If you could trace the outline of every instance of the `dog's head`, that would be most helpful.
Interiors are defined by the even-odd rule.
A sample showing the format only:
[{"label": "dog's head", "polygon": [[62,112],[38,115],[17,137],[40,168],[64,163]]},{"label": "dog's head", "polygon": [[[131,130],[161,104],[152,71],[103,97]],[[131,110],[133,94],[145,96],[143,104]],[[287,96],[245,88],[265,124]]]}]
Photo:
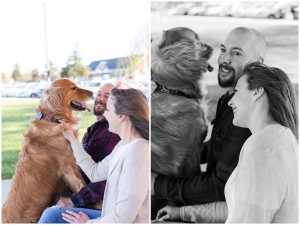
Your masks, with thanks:
[{"label": "dog's head", "polygon": [[157,45],[154,44],[152,48],[152,61],[151,65],[152,79],[164,86],[181,91],[191,96],[197,96],[201,95],[200,92],[198,82],[204,72],[213,70],[213,67],[209,65],[208,60],[211,56],[213,51],[212,47],[206,44],[202,43],[197,33],[188,28],[182,27],[178,27],[163,32],[162,38]]},{"label": "dog's head", "polygon": [[57,116],[68,119],[72,119],[72,110],[77,111],[83,111],[87,109],[86,101],[88,101],[93,96],[93,92],[83,89],[79,88],[76,84],[71,81],[67,79],[58,79],[51,84],[48,88],[44,90],[43,95],[40,102],[39,110],[49,115],[53,116]]},{"label": "dog's head", "polygon": [[[195,47],[198,51],[199,56],[204,59],[208,60],[211,56],[213,52],[213,48],[210,46],[202,42],[201,41],[197,33],[192,30],[188,28],[182,27],[177,27],[164,31],[163,34],[162,39],[161,39],[159,44],[158,45],[158,49],[161,49],[165,47],[173,45],[181,41],[188,40],[194,42],[195,46]],[[214,68],[212,66],[208,64],[207,69],[210,73],[213,69]]]}]

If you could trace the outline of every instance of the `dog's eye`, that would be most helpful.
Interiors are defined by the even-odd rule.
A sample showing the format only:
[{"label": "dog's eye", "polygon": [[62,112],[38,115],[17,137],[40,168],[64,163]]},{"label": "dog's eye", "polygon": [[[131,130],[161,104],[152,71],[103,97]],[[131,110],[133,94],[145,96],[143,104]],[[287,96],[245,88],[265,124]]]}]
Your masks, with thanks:
[{"label": "dog's eye", "polygon": [[75,86],[70,89],[74,90],[77,90],[77,87]]}]

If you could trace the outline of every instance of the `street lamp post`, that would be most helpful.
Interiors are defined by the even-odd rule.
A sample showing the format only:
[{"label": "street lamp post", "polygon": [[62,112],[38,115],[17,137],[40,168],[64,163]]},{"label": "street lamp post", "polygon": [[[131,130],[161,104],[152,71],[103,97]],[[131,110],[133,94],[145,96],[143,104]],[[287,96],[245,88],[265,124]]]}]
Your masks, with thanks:
[{"label": "street lamp post", "polygon": [[47,32],[47,28],[46,11],[46,4],[44,0],[43,2],[43,9],[44,23],[44,27],[45,43],[46,59],[46,73],[48,82],[52,81],[51,80],[51,74],[49,66],[48,49]]}]

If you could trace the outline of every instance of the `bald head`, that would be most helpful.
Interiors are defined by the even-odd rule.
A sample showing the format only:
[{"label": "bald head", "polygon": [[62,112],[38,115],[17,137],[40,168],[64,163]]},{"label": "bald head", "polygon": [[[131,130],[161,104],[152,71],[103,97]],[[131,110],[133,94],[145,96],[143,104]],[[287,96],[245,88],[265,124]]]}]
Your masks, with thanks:
[{"label": "bald head", "polygon": [[240,27],[233,29],[229,34],[227,38],[228,39],[240,40],[237,43],[241,45],[241,46],[245,46],[245,50],[250,50],[249,54],[251,54],[254,59],[252,60],[263,62],[265,56],[266,50],[267,44],[266,46],[266,41],[263,35],[259,32],[251,28],[245,27]]},{"label": "bald head", "polygon": [[106,92],[111,93],[112,89],[115,88],[115,85],[111,83],[104,83],[100,85],[100,92],[102,90],[106,90]]},{"label": "bald head", "polygon": [[243,74],[244,67],[249,63],[256,62],[263,62],[266,50],[266,42],[264,37],[257,31],[253,29],[244,27],[239,27],[232,30],[228,35],[225,40],[221,45],[221,51],[220,55],[218,59],[219,67],[218,78],[219,86],[227,88],[232,88],[236,85],[237,81]]},{"label": "bald head", "polygon": [[101,85],[99,90],[94,101],[94,105],[93,112],[95,116],[96,114],[97,120],[101,120],[103,117],[104,119],[103,114],[106,108],[106,105],[108,98],[110,95],[114,87],[116,86],[111,83],[105,83]]}]

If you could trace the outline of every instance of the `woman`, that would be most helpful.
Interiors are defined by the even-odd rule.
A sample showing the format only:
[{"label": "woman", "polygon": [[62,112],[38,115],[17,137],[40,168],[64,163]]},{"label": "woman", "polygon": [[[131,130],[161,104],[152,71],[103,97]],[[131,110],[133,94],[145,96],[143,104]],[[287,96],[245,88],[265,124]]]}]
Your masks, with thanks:
[{"label": "woman", "polygon": [[292,85],[288,77],[282,70],[259,63],[252,63],[245,68],[244,75],[239,80],[236,86],[234,95],[228,104],[232,107],[234,115],[233,124],[237,126],[249,128],[252,134],[244,144],[240,154],[238,165],[229,178],[225,187],[225,195],[229,213],[226,222],[231,223],[241,223],[245,222],[258,223],[268,223],[272,222],[281,223],[293,223],[298,222],[298,149],[297,143],[298,135],[298,122]]},{"label": "woman", "polygon": [[257,62],[247,65],[244,71],[245,75],[240,78],[236,86],[234,95],[228,104],[232,107],[234,114],[233,124],[242,127],[249,128],[252,134],[245,143],[241,151],[238,164],[226,183],[225,190],[225,195],[228,208],[228,217],[226,204],[218,203],[211,206],[213,210],[213,214],[207,214],[202,205],[192,206],[188,206],[179,208],[167,207],[161,210],[159,217],[163,218],[163,214],[168,214],[167,218],[187,220],[186,221],[201,222],[203,218],[211,222],[215,220],[219,222],[236,223],[298,223],[298,122],[292,85],[286,74],[278,68],[270,67]]},{"label": "woman", "polygon": [[134,89],[113,89],[107,103],[107,108],[104,114],[109,124],[109,131],[118,134],[121,139],[112,152],[112,153],[99,163],[95,163],[87,153],[83,149],[81,144],[75,137],[71,129],[67,129],[63,133],[66,139],[70,141],[77,163],[82,169],[92,182],[107,180],[104,197],[102,211],[75,208],[69,209],[63,208],[57,209],[52,207],[45,210],[39,222],[42,223],[54,223],[51,219],[51,211],[56,210],[61,210],[62,214],[62,219],[54,222],[85,223],[149,223],[149,198],[148,194],[149,184],[149,113],[148,104],[146,98],[141,91]]}]

